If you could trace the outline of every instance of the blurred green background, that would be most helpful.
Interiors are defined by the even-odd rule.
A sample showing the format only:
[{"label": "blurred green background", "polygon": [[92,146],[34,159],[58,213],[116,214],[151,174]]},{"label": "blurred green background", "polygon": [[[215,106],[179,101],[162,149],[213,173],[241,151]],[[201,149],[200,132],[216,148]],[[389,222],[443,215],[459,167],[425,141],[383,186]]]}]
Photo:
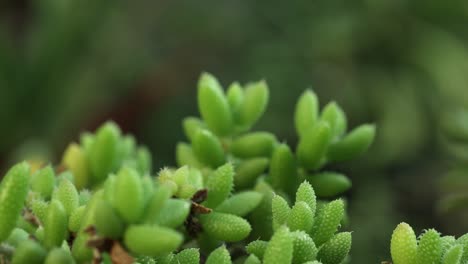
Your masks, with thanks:
[{"label": "blurred green background", "polygon": [[[271,90],[269,109],[255,129],[274,131],[282,139],[294,145],[295,139],[292,117],[295,101],[305,88],[312,87],[324,103],[335,99],[348,114],[351,126],[364,122],[378,123],[378,137],[371,151],[361,159],[333,168],[348,173],[353,181],[353,189],[349,195],[353,242],[352,263],[375,263],[389,259],[388,245],[392,229],[401,221],[411,222],[418,234],[423,228],[435,227],[440,231],[457,235],[468,231],[466,205],[450,212],[438,209],[437,203],[452,192],[450,188],[442,188],[441,177],[450,171],[459,169],[466,182],[468,175],[467,140],[447,143],[445,132],[452,122],[461,122],[468,131],[468,118],[451,118],[454,114],[468,110],[468,2],[461,0],[446,1],[432,0],[368,0],[348,1],[326,0],[278,2],[264,1],[204,1],[176,0],[172,1],[46,0],[8,0],[0,2],[0,166],[3,171],[14,161],[27,155],[38,155],[57,162],[68,142],[76,140],[82,131],[93,130],[103,121],[113,119],[127,132],[134,133],[140,143],[147,144],[154,154],[155,168],[174,164],[174,147],[183,137],[180,120],[187,115],[197,115],[195,95],[197,78],[202,71],[212,72],[225,86],[236,79],[242,83],[262,79],[267,81]],[[468,186],[460,192],[467,194]]]}]

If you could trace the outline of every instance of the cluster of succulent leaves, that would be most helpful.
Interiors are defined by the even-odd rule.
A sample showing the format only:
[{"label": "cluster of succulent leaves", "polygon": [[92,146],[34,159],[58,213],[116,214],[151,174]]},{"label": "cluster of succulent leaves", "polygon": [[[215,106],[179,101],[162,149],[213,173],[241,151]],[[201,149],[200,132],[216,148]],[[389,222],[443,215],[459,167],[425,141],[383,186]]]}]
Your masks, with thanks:
[{"label": "cluster of succulent leaves", "polygon": [[[319,170],[328,163],[352,159],[366,150],[374,139],[375,127],[368,124],[362,125],[347,133],[347,121],[344,111],[334,102],[330,102],[320,111],[318,98],[312,90],[306,90],[299,99],[296,105],[294,123],[299,140],[294,152],[286,143],[279,141],[272,133],[261,131],[249,131],[265,110],[268,100],[268,89],[264,81],[246,84],[244,88],[237,82],[232,83],[225,93],[215,77],[204,72],[199,80],[198,89],[198,104],[201,118],[189,117],[183,120],[184,132],[191,143],[178,143],[177,148],[177,160],[179,165],[189,165],[207,172],[226,162],[233,163],[236,171],[234,181],[236,188],[240,190],[252,188],[263,193],[268,193],[271,189],[289,199],[293,197],[299,184],[305,180],[311,183],[318,197],[323,198],[335,197],[351,187],[351,181],[341,173]],[[271,236],[266,230],[258,235]],[[254,214],[254,218],[259,219],[261,214]],[[265,211],[261,215],[268,215]],[[264,226],[266,222],[258,224]]]},{"label": "cluster of succulent leaves", "polygon": [[442,236],[440,233],[433,229],[426,230],[417,238],[412,227],[406,223],[400,223],[393,232],[391,240],[391,256],[394,264],[424,264],[428,263],[437,264],[463,264],[468,263],[468,234],[463,235],[457,239],[452,236]]},{"label": "cluster of succulent leaves", "polygon": [[349,159],[364,152],[373,141],[375,130],[372,125],[363,125],[346,134],[346,117],[336,103],[330,103],[320,112],[316,95],[310,89],[302,95],[296,106],[295,121],[299,142],[294,153],[287,144],[278,142],[275,136],[266,132],[248,132],[262,114],[268,102],[268,89],[264,81],[248,85],[244,88],[234,82],[225,94],[217,80],[209,74],[203,74],[199,81],[198,98],[202,119],[188,118],[184,120],[184,128],[191,144],[181,143],[177,146],[178,168],[163,168],[153,177],[151,167],[151,155],[145,147],[138,146],[132,136],[122,134],[117,125],[111,122],[104,124],[94,133],[83,133],[79,144],[73,143],[66,149],[60,165],[34,169],[26,162],[18,163],[7,172],[0,186],[0,260],[9,263],[170,263],[286,263],[312,263],[337,264],[345,262],[351,246],[351,232],[337,232],[345,218],[345,204],[343,200],[317,201],[317,198],[332,198],[341,194],[350,187],[350,182],[342,173],[318,171],[327,163]]}]

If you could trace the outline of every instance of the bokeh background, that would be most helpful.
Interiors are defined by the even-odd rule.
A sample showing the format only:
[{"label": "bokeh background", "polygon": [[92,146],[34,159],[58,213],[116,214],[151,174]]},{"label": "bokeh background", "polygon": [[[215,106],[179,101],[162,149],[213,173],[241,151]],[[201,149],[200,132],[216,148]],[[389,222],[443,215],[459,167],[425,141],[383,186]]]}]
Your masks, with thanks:
[{"label": "bokeh background", "polygon": [[322,104],[335,99],[348,114],[351,126],[364,122],[375,122],[378,126],[378,136],[370,152],[359,159],[333,168],[348,173],[353,180],[353,189],[349,194],[350,229],[354,230],[352,263],[375,263],[389,259],[389,241],[392,230],[401,221],[410,222],[418,233],[424,228],[435,227],[440,231],[457,235],[468,231],[468,199],[458,201],[457,206],[447,206],[446,198],[451,199],[455,188],[462,197],[468,197],[468,173],[467,136],[451,138],[446,134],[464,128],[468,131],[468,40],[468,2],[463,0],[363,0],[351,1],[323,0],[278,2],[264,1],[198,1],[184,0],[162,1],[136,0],[132,1],[88,0],[8,0],[0,2],[0,170],[4,171],[14,161],[27,157],[39,157],[57,162],[68,142],[78,139],[79,132],[95,129],[102,121],[114,119],[125,132],[134,133],[140,143],[148,145],[154,156],[155,168],[174,164],[174,145],[183,138],[180,122],[183,117],[197,114],[196,99],[196,81],[202,71],[212,72],[225,85],[237,80],[242,83],[263,79],[267,81],[271,90],[268,110],[255,129],[273,131],[282,139],[293,144],[296,140],[292,117],[295,101],[304,89],[312,87],[319,96]]}]

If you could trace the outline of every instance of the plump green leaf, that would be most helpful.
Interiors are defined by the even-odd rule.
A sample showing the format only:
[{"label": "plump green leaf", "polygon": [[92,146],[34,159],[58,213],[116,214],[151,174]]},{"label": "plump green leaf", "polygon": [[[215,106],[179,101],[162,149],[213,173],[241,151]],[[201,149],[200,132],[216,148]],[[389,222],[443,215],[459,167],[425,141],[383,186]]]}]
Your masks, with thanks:
[{"label": "plump green leaf", "polygon": [[[74,183],[77,189],[79,190],[88,186],[90,182],[90,171],[89,164],[86,151],[79,145],[75,143],[71,143],[65,151],[62,159],[62,163],[67,169],[71,171],[74,176]],[[91,138],[88,138],[89,143],[91,146]]]},{"label": "plump green leaf", "polygon": [[209,177],[206,185],[208,190],[208,196],[204,204],[206,206],[210,208],[215,208],[225,200],[231,193],[233,189],[234,170],[231,163],[228,163],[216,169],[216,171]]},{"label": "plump green leaf", "polygon": [[67,216],[71,216],[69,215],[78,207],[79,203],[79,199],[78,192],[73,184],[73,183],[66,179],[62,179],[64,180],[61,180],[59,185],[57,189],[54,191],[53,195],[53,199],[56,199],[60,201],[65,209]]},{"label": "plump green leaf", "polygon": [[192,148],[195,155],[198,160],[207,165],[213,167],[217,167],[225,163],[225,159],[226,160],[223,148],[218,138],[208,130],[201,129],[197,131],[197,132],[192,142]]},{"label": "plump green leaf", "polygon": [[53,248],[48,254],[45,260],[44,264],[58,264],[56,263],[65,264],[74,264],[75,262],[69,251],[67,251],[61,248]]},{"label": "plump green leaf", "polygon": [[32,190],[40,194],[43,198],[47,198],[51,197],[53,191],[55,186],[55,174],[53,168],[49,165],[36,172],[33,176],[32,174],[31,185],[31,190]]},{"label": "plump green leaf", "polygon": [[230,264],[232,263],[230,255],[225,246],[224,245],[220,247],[212,252],[211,253],[208,257],[205,263],[206,264]]},{"label": "plump green leaf", "polygon": [[92,182],[97,183],[102,182],[107,176],[111,172],[115,169],[117,165],[118,155],[119,141],[121,134],[119,127],[115,123],[111,122],[107,122],[98,129],[96,133],[96,136],[90,150],[89,156],[89,160],[90,168],[92,172]]},{"label": "plump green leaf", "polygon": [[252,132],[235,139],[232,143],[230,147],[230,151],[236,156],[242,158],[267,157],[268,159],[271,155],[276,141],[276,137],[272,134],[268,132]]},{"label": "plump green leaf", "polygon": [[98,200],[96,207],[96,216],[95,223],[98,233],[105,237],[110,238],[117,239],[121,237],[124,231],[125,224],[121,217],[117,213],[115,209],[105,200]]},{"label": "plump green leaf", "polygon": [[246,246],[246,251],[250,254],[255,255],[257,258],[262,259],[263,259],[265,251],[268,245],[268,242],[266,241],[260,240],[256,240],[251,242]]},{"label": "plump green leaf", "polygon": [[464,251],[462,246],[460,245],[455,245],[453,246],[447,250],[443,257],[442,264],[459,264],[462,262],[460,262],[462,258],[463,252]]},{"label": "plump green leaf", "polygon": [[11,263],[14,264],[42,264],[46,257],[47,253],[45,249],[36,241],[32,240],[26,240],[19,245],[15,250]]},{"label": "plump green leaf", "polygon": [[291,210],[287,202],[284,198],[279,195],[275,195],[272,200],[271,203],[272,208],[273,226],[274,230],[276,230],[286,223],[290,214]]},{"label": "plump green leaf", "polygon": [[275,189],[282,190],[288,192],[294,192],[294,189],[297,185],[297,171],[296,162],[293,154],[291,150],[288,145],[283,143],[277,146],[273,151],[270,164],[269,173],[271,180],[272,185]]},{"label": "plump green leaf", "polygon": [[295,113],[294,115],[296,132],[299,136],[303,135],[309,128],[314,126],[317,121],[318,117],[319,105],[319,101],[316,94],[310,89],[306,89],[308,90],[304,91],[298,100],[295,109]]},{"label": "plump green leaf", "polygon": [[179,199],[168,199],[161,208],[159,213],[154,220],[154,222],[161,226],[167,226],[165,227],[175,228],[181,225],[186,219],[190,211],[190,207],[191,205],[188,201]]},{"label": "plump green leaf", "polygon": [[206,215],[200,215],[200,220],[203,227],[204,232],[210,236],[216,239],[223,241],[230,242],[234,242],[239,241],[246,238],[249,234],[251,230],[250,224],[244,219],[240,217],[235,215],[215,212],[212,212]]},{"label": "plump green leaf", "polygon": [[253,158],[242,161],[236,168],[236,172],[235,174],[234,181],[236,188],[241,189],[247,188],[253,185],[259,176],[264,173],[268,166],[269,162],[268,158],[258,157],[260,158]]},{"label": "plump green leaf", "polygon": [[183,241],[183,236],[172,229],[155,225],[134,225],[127,228],[124,235],[124,241],[126,246],[134,253],[150,256],[159,256],[170,253],[179,247]]},{"label": "plump green leaf", "polygon": [[259,81],[259,82],[248,84],[245,89],[244,94],[244,99],[241,106],[240,111],[240,117],[239,124],[249,129],[263,114],[265,110],[268,103],[269,95],[269,91],[267,85],[265,81]]},{"label": "plump green leaf", "polygon": [[139,221],[143,213],[145,205],[144,202],[144,196],[143,189],[140,177],[136,171],[127,167],[123,167],[118,173],[115,180],[114,192],[112,205],[116,210],[121,217],[128,223],[135,223]]},{"label": "plump green leaf", "polygon": [[67,235],[68,220],[66,211],[64,207],[60,201],[56,200],[52,200],[48,208],[46,217],[44,223],[44,245],[49,249],[60,246]]},{"label": "plump green leaf", "polygon": [[15,165],[6,173],[0,185],[0,243],[7,239],[16,224],[18,218],[19,218],[28,190],[29,182],[30,168],[26,161]]},{"label": "plump green leaf", "polygon": [[408,224],[404,223],[400,223],[393,232],[391,240],[391,254],[394,264],[412,264],[416,263],[417,247],[417,243],[416,236],[412,228]]},{"label": "plump green leaf", "polygon": [[260,203],[263,197],[263,194],[253,191],[247,191],[241,192],[235,194],[227,199],[216,208],[217,212],[233,214],[242,217],[246,215],[256,208]]},{"label": "plump green leaf", "polygon": [[438,263],[442,256],[442,247],[440,235],[437,231],[433,229],[429,229],[420,236],[417,251],[416,262],[417,264]]},{"label": "plump green leaf", "polygon": [[301,202],[301,201],[306,202],[310,209],[313,215],[315,216],[317,205],[316,197],[314,189],[312,187],[309,182],[305,181],[304,182],[300,184],[297,190],[296,195],[296,203]]},{"label": "plump green leaf", "polygon": [[339,199],[331,202],[325,205],[324,208],[318,211],[318,215],[315,220],[312,230],[312,237],[317,246],[320,246],[330,239],[337,230],[344,215],[344,205],[343,200]]},{"label": "plump green leaf", "polygon": [[241,120],[241,108],[244,102],[244,91],[241,86],[238,82],[234,82],[228,87],[226,96],[228,101],[233,118],[235,124],[240,124]]},{"label": "plump green leaf", "polygon": [[353,130],[348,134],[340,141],[333,143],[330,147],[327,154],[328,159],[332,161],[341,161],[348,160],[357,156],[361,154],[367,150],[372,143],[374,139],[375,135],[375,125],[364,124],[358,127]]},{"label": "plump green leaf", "polygon": [[301,264],[305,262],[310,261],[315,259],[318,251],[313,240],[306,232],[300,231],[291,232],[293,239],[293,259],[292,264]]},{"label": "plump green leaf", "polygon": [[227,99],[225,97],[221,86],[215,77],[208,73],[203,73],[200,78],[198,84],[198,106],[201,115],[208,128],[216,134],[222,136],[228,135],[232,131],[233,123],[232,117]]},{"label": "plump green leaf", "polygon": [[263,262],[273,264],[291,264],[293,257],[293,240],[292,236],[287,227],[283,226],[276,231],[269,242],[264,255]]},{"label": "plump green leaf", "polygon": [[346,116],[344,112],[336,102],[329,102],[324,108],[321,114],[321,120],[326,121],[329,125],[331,129],[332,133],[332,140],[340,138],[346,131],[347,127],[347,121]]},{"label": "plump green leaf", "polygon": [[312,227],[314,218],[314,216],[310,208],[307,204],[308,203],[304,202],[300,201],[301,202],[295,202],[297,203],[293,206],[287,219],[287,224],[290,230],[292,231],[301,230],[307,232],[309,232]]},{"label": "plump green leaf", "polygon": [[351,181],[344,175],[340,173],[332,172],[323,172],[315,174],[306,177],[313,187],[317,196],[324,198],[334,197],[348,190],[351,186]]},{"label": "plump green leaf", "polygon": [[299,161],[300,165],[307,169],[317,169],[322,163],[325,157],[331,138],[331,131],[330,127],[328,123],[323,121],[319,121],[315,126],[309,128],[303,135],[300,139],[297,148],[297,157]]},{"label": "plump green leaf", "polygon": [[189,249],[185,249],[180,252],[176,254],[175,258],[179,262],[175,262],[175,263],[191,264],[199,264],[200,262],[200,256],[199,249],[197,248],[187,248]]},{"label": "plump green leaf", "polygon": [[184,118],[182,122],[183,123],[183,127],[186,137],[191,141],[193,141],[196,134],[198,130],[202,129],[206,129],[206,126],[201,119],[194,117],[186,117],[188,118]]},{"label": "plump green leaf", "polygon": [[348,254],[351,248],[352,238],[350,232],[343,232],[337,234],[334,236],[320,248],[317,257],[321,262],[329,264],[341,264]]}]

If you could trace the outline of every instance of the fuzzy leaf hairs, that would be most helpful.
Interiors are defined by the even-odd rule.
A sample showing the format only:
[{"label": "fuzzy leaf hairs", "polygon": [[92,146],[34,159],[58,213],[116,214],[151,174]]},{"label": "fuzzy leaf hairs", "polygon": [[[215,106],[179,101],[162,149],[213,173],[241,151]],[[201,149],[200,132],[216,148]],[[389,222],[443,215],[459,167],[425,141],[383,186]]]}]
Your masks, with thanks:
[{"label": "fuzzy leaf hairs", "polygon": [[468,260],[468,254],[466,253],[468,249],[468,235],[466,234],[456,239],[451,236],[443,236],[435,230],[433,229],[426,230],[417,238],[411,226],[406,223],[400,223],[393,232],[391,240],[391,253],[393,264],[420,264],[424,263],[445,264],[465,264]]}]

